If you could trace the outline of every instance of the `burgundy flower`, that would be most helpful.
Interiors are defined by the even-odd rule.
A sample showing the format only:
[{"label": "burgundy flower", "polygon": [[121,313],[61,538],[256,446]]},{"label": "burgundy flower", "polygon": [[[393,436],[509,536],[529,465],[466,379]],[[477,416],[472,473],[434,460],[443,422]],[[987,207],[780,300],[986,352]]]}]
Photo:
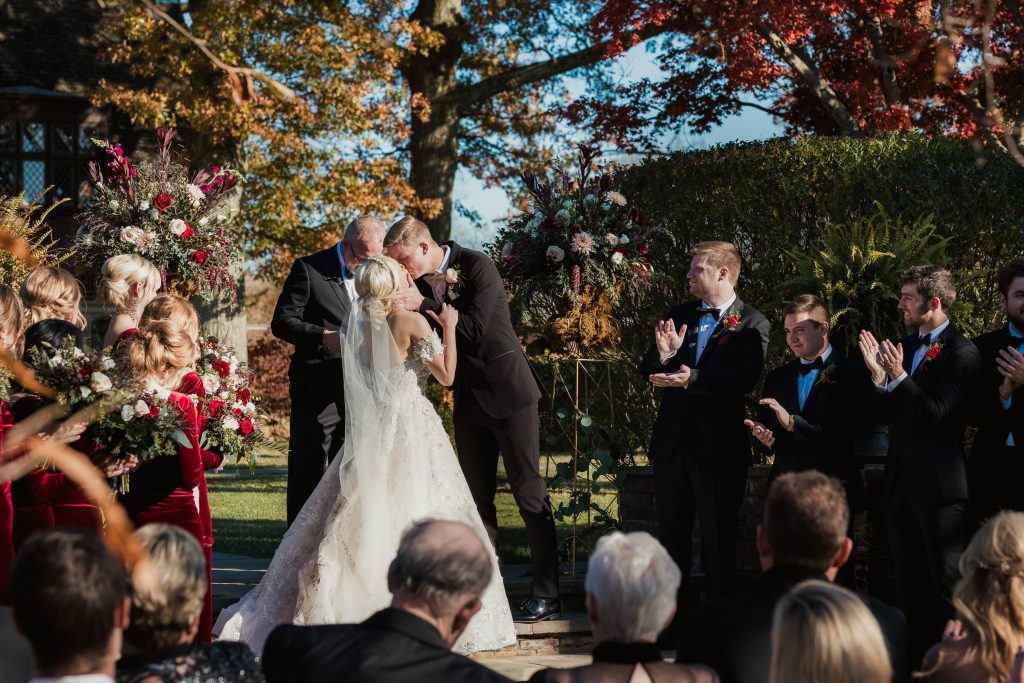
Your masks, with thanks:
[{"label": "burgundy flower", "polygon": [[210,400],[208,404],[209,408],[209,413],[211,417],[215,417],[219,414],[223,407],[224,403],[223,401],[215,400]]},{"label": "burgundy flower", "polygon": [[221,378],[226,378],[230,373],[230,365],[226,360],[220,359],[213,363],[212,367],[214,371],[216,371]]},{"label": "burgundy flower", "polygon": [[242,418],[243,416],[243,411],[239,408],[233,408],[232,413],[235,417]]},{"label": "burgundy flower", "polygon": [[245,404],[249,402],[251,398],[251,391],[247,388],[242,388],[237,392],[237,396],[238,400]]},{"label": "burgundy flower", "polygon": [[161,410],[158,404],[151,407],[147,417],[151,418],[155,418],[160,415]]},{"label": "burgundy flower", "polygon": [[208,251],[204,250],[194,250],[192,253],[193,260],[201,265],[205,264],[207,260],[209,255]]},{"label": "burgundy flower", "polygon": [[173,204],[173,198],[168,193],[160,193],[154,197],[152,201],[153,205],[158,211],[163,212]]}]

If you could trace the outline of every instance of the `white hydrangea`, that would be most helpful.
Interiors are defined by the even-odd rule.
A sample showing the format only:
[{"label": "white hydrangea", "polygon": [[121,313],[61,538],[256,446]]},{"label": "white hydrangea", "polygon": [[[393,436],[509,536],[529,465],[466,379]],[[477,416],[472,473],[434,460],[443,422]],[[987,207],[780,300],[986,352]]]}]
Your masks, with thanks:
[{"label": "white hydrangea", "polygon": [[189,184],[186,189],[193,208],[199,208],[205,199],[205,194],[199,186],[193,184]]},{"label": "white hydrangea", "polygon": [[183,234],[188,227],[187,223],[181,219],[173,219],[169,222],[168,226],[170,230],[175,236],[179,236]]}]

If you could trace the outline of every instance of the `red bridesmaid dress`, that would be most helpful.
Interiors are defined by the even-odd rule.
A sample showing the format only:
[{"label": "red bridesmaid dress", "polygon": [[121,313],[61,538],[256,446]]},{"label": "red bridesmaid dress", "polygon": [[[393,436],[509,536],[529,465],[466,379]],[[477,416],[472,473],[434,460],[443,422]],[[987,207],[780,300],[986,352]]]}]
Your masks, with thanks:
[{"label": "red bridesmaid dress", "polygon": [[[199,420],[196,406],[188,396],[178,392],[171,392],[170,400],[184,417],[184,430],[190,446],[177,446],[175,454],[160,457],[144,462],[130,475],[130,491],[118,496],[137,527],[159,522],[179,526],[194,536],[202,545],[207,524],[202,517],[210,518],[208,502],[204,504],[205,478],[199,445]],[[208,590],[204,604],[197,641],[204,643],[212,641],[212,593]],[[209,562],[210,555],[206,553],[208,584],[212,575],[212,567]],[[205,506],[206,514],[201,513]]]},{"label": "red bridesmaid dress", "polygon": [[[0,486],[0,604],[9,605],[8,581],[10,568],[14,555],[13,532],[13,517],[14,513],[11,495],[11,481],[4,481]],[[7,401],[0,399],[0,462],[5,461],[4,438],[5,434],[13,425],[13,416],[9,408]]]}]

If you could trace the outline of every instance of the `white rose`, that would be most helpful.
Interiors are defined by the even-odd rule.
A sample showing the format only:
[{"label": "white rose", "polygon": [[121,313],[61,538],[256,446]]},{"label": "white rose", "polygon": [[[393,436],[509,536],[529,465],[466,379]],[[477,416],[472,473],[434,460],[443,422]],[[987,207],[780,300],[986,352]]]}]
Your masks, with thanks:
[{"label": "white rose", "polygon": [[617,264],[621,264],[625,256],[620,252],[617,251],[612,254],[611,259],[613,263]]},{"label": "white rose", "polygon": [[111,209],[115,211],[119,209],[120,207],[119,203],[115,200],[111,200],[109,203],[110,210]]},{"label": "white rose", "polygon": [[139,206],[140,211],[147,211],[150,209],[150,205],[149,201],[142,201]]},{"label": "white rose", "polygon": [[79,393],[83,399],[88,397],[92,392],[90,388],[86,386],[79,386]]},{"label": "white rose", "polygon": [[98,393],[102,393],[112,388],[112,382],[106,375],[101,372],[93,372],[90,383],[91,388]]},{"label": "white rose", "polygon": [[617,237],[613,234],[609,233],[604,237],[610,246],[617,246],[619,241]]},{"label": "white rose", "polygon": [[624,234],[619,237],[619,244],[621,245],[625,245],[629,243],[630,241],[628,237]]},{"label": "white rose", "polygon": [[239,424],[234,416],[228,415],[223,421],[223,425],[225,429],[233,431],[239,429]]},{"label": "white rose", "polygon": [[124,422],[128,422],[132,420],[135,416],[135,412],[133,407],[129,405],[123,405],[120,414],[121,418]]},{"label": "white rose", "polygon": [[205,194],[199,186],[193,184],[189,184],[186,189],[190,200],[193,207],[198,208],[205,199]]},{"label": "white rose", "polygon": [[557,246],[551,244],[546,251],[546,258],[555,263],[561,262],[565,256],[564,250]]},{"label": "white rose", "polygon": [[144,401],[139,399],[134,406],[134,415],[141,417],[149,414],[150,408],[148,404]]},{"label": "white rose", "polygon": [[168,226],[170,230],[175,236],[179,236],[183,234],[187,228],[187,224],[184,220],[180,219],[172,219]]},{"label": "white rose", "polygon": [[207,394],[213,394],[219,385],[219,377],[212,374],[204,374],[201,379],[204,389]]},{"label": "white rose", "polygon": [[120,231],[120,237],[122,240],[131,244],[138,244],[143,234],[143,231],[137,227],[133,226],[127,226]]},{"label": "white rose", "polygon": [[116,363],[112,358],[108,357],[103,357],[101,360],[100,365],[103,370],[111,370],[116,367]]}]

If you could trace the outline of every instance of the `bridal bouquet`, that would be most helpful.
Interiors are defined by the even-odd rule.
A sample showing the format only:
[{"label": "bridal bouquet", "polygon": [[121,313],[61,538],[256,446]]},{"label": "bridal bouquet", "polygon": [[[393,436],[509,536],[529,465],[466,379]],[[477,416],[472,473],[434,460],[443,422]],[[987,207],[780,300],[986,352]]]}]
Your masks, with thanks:
[{"label": "bridal bouquet", "polygon": [[607,347],[618,342],[618,313],[628,305],[633,311],[650,285],[653,269],[647,252],[664,233],[648,224],[642,211],[629,205],[628,198],[616,189],[616,177],[598,164],[599,150],[580,144],[575,174],[557,166],[554,181],[529,173],[522,173],[523,184],[531,198],[531,207],[501,230],[491,250],[509,292],[514,317],[521,331],[534,332],[569,347]]},{"label": "bridal bouquet", "polygon": [[259,450],[266,448],[278,448],[261,427],[266,417],[251,394],[253,375],[244,362],[239,361],[234,349],[212,336],[204,340],[202,353],[196,364],[196,370],[202,380],[207,397],[202,406],[203,415],[207,420],[201,443],[202,447],[219,451],[225,458],[231,457],[236,463],[244,461],[254,468]]},{"label": "bridal bouquet", "polygon": [[29,360],[35,376],[39,382],[55,390],[60,404],[72,407],[81,407],[112,396],[118,391],[118,385],[122,382],[113,359],[107,355],[87,353],[76,347],[73,338],[69,337],[57,348],[45,342],[41,348],[34,348],[29,351]]},{"label": "bridal bouquet", "polygon": [[113,255],[128,253],[141,255],[153,263],[161,272],[165,287],[185,296],[197,294],[208,300],[219,298],[237,299],[237,284],[230,270],[232,263],[241,260],[240,239],[231,228],[232,214],[229,203],[241,179],[240,175],[227,167],[215,166],[197,172],[190,177],[186,166],[172,158],[171,144],[176,134],[174,129],[161,128],[157,132],[159,147],[156,157],[136,165],[124,153],[120,145],[100,140],[93,140],[107,155],[106,173],[95,161],[89,164],[89,175],[95,191],[84,211],[77,217],[81,225],[76,240],[76,248],[94,268]]}]

